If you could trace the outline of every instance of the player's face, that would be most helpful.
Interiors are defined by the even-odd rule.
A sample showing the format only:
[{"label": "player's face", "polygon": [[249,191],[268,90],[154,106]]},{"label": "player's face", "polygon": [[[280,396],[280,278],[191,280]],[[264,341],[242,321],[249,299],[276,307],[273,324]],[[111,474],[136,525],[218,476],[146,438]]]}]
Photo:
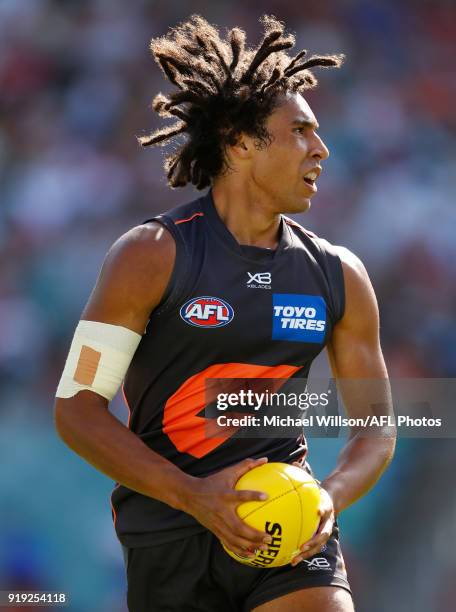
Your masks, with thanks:
[{"label": "player's face", "polygon": [[300,94],[287,94],[280,105],[271,114],[266,122],[266,127],[273,140],[270,145],[255,150],[251,168],[255,188],[266,195],[269,201],[274,203],[275,212],[295,213],[308,211],[310,205],[310,200],[317,191],[316,183],[321,170],[321,162],[329,157],[329,152],[317,132],[319,126],[309,105]]}]

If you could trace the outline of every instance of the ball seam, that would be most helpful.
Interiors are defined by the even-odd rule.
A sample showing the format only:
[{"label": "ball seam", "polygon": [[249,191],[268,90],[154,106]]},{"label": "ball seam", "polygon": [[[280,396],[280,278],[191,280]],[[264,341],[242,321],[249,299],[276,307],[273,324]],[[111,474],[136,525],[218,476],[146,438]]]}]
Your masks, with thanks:
[{"label": "ball seam", "polygon": [[303,484],[307,484],[305,483],[300,483],[299,487],[296,487],[295,484],[288,474],[284,473],[286,477],[290,482],[296,495],[297,495],[300,509],[299,535],[296,546],[296,548],[299,548],[300,544],[298,543],[301,542],[303,523],[303,510],[302,501],[298,491],[299,488],[302,488]]},{"label": "ball seam", "polygon": [[269,504],[292,492],[295,492],[295,488],[288,490],[283,493],[265,501],[262,505],[257,508],[252,509],[249,513],[242,517],[242,520],[244,520],[252,514],[263,508]]}]

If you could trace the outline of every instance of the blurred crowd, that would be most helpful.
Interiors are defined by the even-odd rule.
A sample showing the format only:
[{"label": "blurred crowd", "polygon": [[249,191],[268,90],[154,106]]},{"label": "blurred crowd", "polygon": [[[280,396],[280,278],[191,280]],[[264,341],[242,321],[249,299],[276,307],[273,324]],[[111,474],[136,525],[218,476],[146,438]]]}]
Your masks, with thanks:
[{"label": "blurred crowd", "polygon": [[[251,44],[257,44],[261,30],[257,20],[262,13],[276,14],[297,35],[297,47],[325,53],[346,53],[347,59],[341,71],[319,72],[320,88],[308,94],[330,152],[311,211],[298,220],[311,230],[354,251],[366,264],[378,297],[382,322],[382,342],[391,377],[452,377],[456,370],[456,209],[453,196],[456,190],[456,133],[454,57],[456,37],[456,4],[451,0],[371,0],[344,0],[325,2],[264,0],[260,3],[221,0],[211,3],[200,0],[0,0],[0,420],[5,462],[14,460],[5,450],[14,433],[24,438],[23,446],[40,454],[36,439],[54,449],[50,426],[52,399],[73,331],[107,250],[117,237],[146,218],[195,197],[192,189],[169,190],[163,173],[163,149],[140,149],[135,138],[161,124],[148,105],[156,92],[170,90],[147,50],[150,40],[196,11],[223,29],[239,25],[246,30]],[[117,581],[122,569],[113,562],[116,554],[108,527],[90,532],[105,553],[105,564]],[[0,517],[10,516],[10,549],[17,551],[25,537],[10,502],[0,509]],[[26,505],[14,473],[1,475]],[[68,460],[69,479],[78,478],[79,460]],[[109,490],[103,480],[89,480],[88,490]],[[93,609],[115,610],[108,591],[107,602],[99,602]],[[13,571],[0,554],[0,575]],[[24,478],[32,454],[19,460]],[[25,560],[19,557],[13,572],[22,572]],[[72,487],[62,474],[56,487]],[[33,535],[26,550],[38,549]],[[55,461],[59,464],[59,452],[54,448]]]}]

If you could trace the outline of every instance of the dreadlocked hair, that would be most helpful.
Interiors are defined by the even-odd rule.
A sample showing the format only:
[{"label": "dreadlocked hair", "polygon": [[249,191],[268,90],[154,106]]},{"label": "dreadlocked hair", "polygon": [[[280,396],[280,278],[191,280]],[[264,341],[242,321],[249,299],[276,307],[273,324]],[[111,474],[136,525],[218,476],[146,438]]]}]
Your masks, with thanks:
[{"label": "dreadlocked hair", "polygon": [[235,144],[241,132],[253,136],[259,147],[271,142],[264,123],[277,103],[278,95],[288,92],[299,92],[317,86],[317,80],[310,69],[316,67],[341,67],[343,55],[316,55],[306,58],[307,51],[303,50],[293,57],[288,56],[287,50],[295,46],[295,37],[285,33],[284,25],[273,16],[263,16],[264,36],[256,49],[245,48],[245,32],[236,27],[229,31],[226,40],[221,39],[218,30],[200,16],[194,14],[188,21],[170,30],[166,36],[153,39],[150,46],[152,54],[166,77],[177,89],[167,95],[160,93],[152,100],[152,108],[162,117],[179,119],[175,123],[138,139],[142,146],[162,145],[182,134],[186,135],[186,141],[165,158],[165,165],[169,186],[182,187],[191,182],[198,190],[209,186],[212,180],[226,169],[225,147]]}]

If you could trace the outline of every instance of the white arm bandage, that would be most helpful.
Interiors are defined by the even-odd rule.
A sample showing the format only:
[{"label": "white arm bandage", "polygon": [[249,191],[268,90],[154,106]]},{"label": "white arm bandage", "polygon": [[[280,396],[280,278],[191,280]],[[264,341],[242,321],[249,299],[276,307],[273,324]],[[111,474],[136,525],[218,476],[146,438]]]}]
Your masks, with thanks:
[{"label": "white arm bandage", "polygon": [[121,326],[85,320],[81,320],[76,329],[61,379],[56,392],[56,397],[67,398],[74,396],[81,390],[88,389],[104,397],[110,401],[118,391],[141,339],[141,335]]}]

